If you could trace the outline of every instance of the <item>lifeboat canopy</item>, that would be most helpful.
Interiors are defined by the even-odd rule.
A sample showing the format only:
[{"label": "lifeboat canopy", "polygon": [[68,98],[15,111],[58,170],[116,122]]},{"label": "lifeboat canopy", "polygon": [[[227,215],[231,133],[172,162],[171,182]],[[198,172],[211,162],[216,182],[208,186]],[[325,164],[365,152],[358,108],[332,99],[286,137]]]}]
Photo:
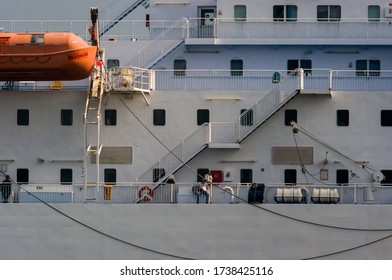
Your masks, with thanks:
[{"label": "lifeboat canopy", "polygon": [[74,33],[66,32],[38,32],[10,33],[0,33],[0,81],[19,81],[23,80],[40,81],[65,80],[79,80],[84,79],[90,76],[94,66],[97,50],[97,46],[91,46],[85,41]]}]

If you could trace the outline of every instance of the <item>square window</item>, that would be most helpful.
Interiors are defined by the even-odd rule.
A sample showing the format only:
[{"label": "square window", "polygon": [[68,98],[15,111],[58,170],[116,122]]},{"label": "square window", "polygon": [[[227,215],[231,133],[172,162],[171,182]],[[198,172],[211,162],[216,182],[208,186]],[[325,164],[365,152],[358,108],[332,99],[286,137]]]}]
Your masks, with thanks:
[{"label": "square window", "polygon": [[153,112],[153,124],[157,126],[164,126],[165,124],[165,118],[166,113],[164,109],[154,109]]},{"label": "square window", "polygon": [[287,126],[291,126],[291,121],[297,122],[297,110],[293,109],[288,109],[286,110],[285,111],[285,125]]},{"label": "square window", "polygon": [[29,169],[17,169],[17,183],[20,184],[28,184],[29,182]]},{"label": "square window", "polygon": [[337,110],[337,126],[349,126],[349,111],[347,110]]},{"label": "square window", "polygon": [[284,176],[285,176],[284,180],[285,184],[290,185],[295,185],[297,182],[297,171],[294,169],[286,169],[284,172]]},{"label": "square window", "polygon": [[17,110],[17,125],[24,126],[28,126],[29,124],[29,110],[27,109],[21,109]]},{"label": "square window", "polygon": [[339,185],[348,185],[349,179],[349,171],[347,170],[339,169],[341,170],[336,170],[336,183]]},{"label": "square window", "polygon": [[243,183],[252,183],[253,181],[253,170],[251,169],[241,169],[240,172],[240,182]]},{"label": "square window", "polygon": [[381,126],[392,126],[392,110],[382,110],[381,113]]},{"label": "square window", "polygon": [[174,75],[177,76],[185,76],[186,72],[186,60],[184,59],[178,59],[174,60]]},{"label": "square window", "polygon": [[116,169],[104,169],[104,180],[105,184],[115,184],[117,180],[116,177]]},{"label": "square window", "polygon": [[107,62],[107,69],[118,67],[120,66],[120,62],[119,59],[108,59]]},{"label": "square window", "polygon": [[197,112],[197,125],[203,125],[205,123],[209,123],[210,121],[210,113],[208,109],[198,109]]},{"label": "square window", "polygon": [[109,109],[105,110],[105,125],[109,126],[113,126],[117,125],[117,111],[112,109]]},{"label": "square window", "polygon": [[239,59],[234,59],[232,60],[231,61],[231,76],[242,76],[243,74],[243,60]]},{"label": "square window", "polygon": [[246,6],[244,5],[235,5],[234,8],[234,19],[237,21],[245,21],[246,19]]},{"label": "square window", "polygon": [[69,126],[73,125],[73,110],[66,109],[62,109],[64,110],[61,110],[61,125],[65,126]]},{"label": "square window", "polygon": [[71,185],[73,180],[73,173],[72,169],[61,169],[60,172],[60,181],[62,185]]},{"label": "square window", "polygon": [[154,168],[153,171],[153,182],[158,182],[159,180],[160,179],[164,177],[165,175],[165,169],[163,168]]},{"label": "square window", "polygon": [[242,126],[252,126],[253,124],[253,109],[241,109],[241,113],[240,122]]}]

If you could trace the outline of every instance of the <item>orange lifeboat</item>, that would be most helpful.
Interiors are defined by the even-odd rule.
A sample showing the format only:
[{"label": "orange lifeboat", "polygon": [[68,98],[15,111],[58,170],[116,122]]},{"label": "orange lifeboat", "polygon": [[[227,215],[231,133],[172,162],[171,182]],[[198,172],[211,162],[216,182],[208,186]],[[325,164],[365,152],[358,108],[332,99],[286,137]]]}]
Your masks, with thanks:
[{"label": "orange lifeboat", "polygon": [[39,81],[64,80],[79,80],[89,77],[93,69],[96,57],[97,47],[88,45],[83,39],[73,33],[63,32],[28,32],[24,33],[0,33],[0,81],[22,81],[26,80]]}]

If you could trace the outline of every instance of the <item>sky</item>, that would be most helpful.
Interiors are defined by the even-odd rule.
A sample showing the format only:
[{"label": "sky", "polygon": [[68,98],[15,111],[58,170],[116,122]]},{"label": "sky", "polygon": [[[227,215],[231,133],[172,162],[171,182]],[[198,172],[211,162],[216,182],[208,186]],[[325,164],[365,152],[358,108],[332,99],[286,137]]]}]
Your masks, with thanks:
[{"label": "sky", "polygon": [[112,3],[117,2],[129,2],[129,0],[1,0],[0,16],[0,20],[90,20],[90,7],[96,6],[101,9],[102,9]]}]

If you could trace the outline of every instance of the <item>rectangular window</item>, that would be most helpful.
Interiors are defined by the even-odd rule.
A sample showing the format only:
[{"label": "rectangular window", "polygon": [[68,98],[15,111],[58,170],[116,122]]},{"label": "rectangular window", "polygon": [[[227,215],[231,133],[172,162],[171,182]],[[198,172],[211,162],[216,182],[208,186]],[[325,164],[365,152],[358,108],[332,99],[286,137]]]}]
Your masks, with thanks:
[{"label": "rectangular window", "polygon": [[208,109],[198,109],[197,112],[197,125],[199,125],[199,126],[205,123],[209,123],[210,121],[210,113]]},{"label": "rectangular window", "polygon": [[380,60],[357,60],[356,63],[356,76],[380,76],[380,72],[381,68]]},{"label": "rectangular window", "polygon": [[113,126],[117,125],[117,111],[114,109],[106,109],[105,112],[105,125],[109,126]]},{"label": "rectangular window", "polygon": [[347,110],[337,110],[337,126],[349,126],[349,111]]},{"label": "rectangular window", "polygon": [[104,169],[104,180],[105,184],[115,184],[117,180],[116,169],[109,168],[105,168],[107,169]]},{"label": "rectangular window", "polygon": [[336,183],[339,185],[348,185],[349,179],[349,171],[344,169],[339,169],[341,170],[336,170]]},{"label": "rectangular window", "polygon": [[68,109],[65,109],[61,110],[61,125],[66,126],[72,126],[73,124],[73,110]]},{"label": "rectangular window", "polygon": [[241,169],[240,172],[240,182],[243,183],[253,183],[253,170],[251,169]]},{"label": "rectangular window", "polygon": [[153,112],[153,124],[157,126],[163,126],[165,125],[166,113],[164,109],[154,109]]},{"label": "rectangular window", "polygon": [[300,68],[299,67],[299,60],[297,59],[293,60],[288,60],[287,65],[287,74],[289,74],[296,69]]},{"label": "rectangular window", "polygon": [[339,21],[341,18],[341,6],[339,5],[318,5],[317,8],[317,20],[320,21]]},{"label": "rectangular window", "polygon": [[205,176],[205,175],[209,175],[209,171],[210,173],[209,169],[204,168],[200,168],[198,169],[197,170],[197,182],[202,182]]},{"label": "rectangular window", "polygon": [[284,172],[284,176],[285,176],[284,180],[285,184],[290,185],[296,185],[297,181],[297,170],[293,169],[286,169]]},{"label": "rectangular window", "polygon": [[108,59],[107,62],[107,69],[118,67],[120,66],[120,62],[119,59]]},{"label": "rectangular window", "polygon": [[17,110],[17,125],[24,126],[28,126],[29,124],[29,110],[27,109],[21,109]]},{"label": "rectangular window", "polygon": [[369,5],[368,8],[368,20],[374,22],[379,22],[380,20],[380,6],[376,5]]},{"label": "rectangular window", "polygon": [[392,126],[392,110],[382,110],[381,113],[381,126]]},{"label": "rectangular window", "polygon": [[252,126],[253,124],[253,109],[241,109],[241,113],[240,122],[242,126]]},{"label": "rectangular window", "polygon": [[174,62],[174,75],[177,76],[185,76],[186,72],[186,60],[184,59],[175,59]]},{"label": "rectangular window", "polygon": [[234,19],[237,21],[245,21],[246,19],[246,6],[244,5],[235,5],[234,8]]},{"label": "rectangular window", "polygon": [[273,7],[273,20],[276,21],[297,21],[297,6],[295,5],[276,5],[274,6]]},{"label": "rectangular window", "polygon": [[231,76],[242,76],[243,74],[243,60],[239,59],[234,59],[232,60],[231,61]]},{"label": "rectangular window", "polygon": [[165,169],[163,168],[154,168],[153,171],[153,182],[158,182],[159,180],[160,179],[164,177],[165,175]]},{"label": "rectangular window", "polygon": [[286,110],[285,111],[285,125],[287,126],[291,126],[291,121],[297,122],[297,110],[293,109],[288,109]]},{"label": "rectangular window", "polygon": [[71,185],[73,181],[73,173],[72,169],[61,169],[60,172],[60,181],[62,185]]},{"label": "rectangular window", "polygon": [[28,184],[29,182],[29,169],[17,169],[17,183],[20,184]]}]

